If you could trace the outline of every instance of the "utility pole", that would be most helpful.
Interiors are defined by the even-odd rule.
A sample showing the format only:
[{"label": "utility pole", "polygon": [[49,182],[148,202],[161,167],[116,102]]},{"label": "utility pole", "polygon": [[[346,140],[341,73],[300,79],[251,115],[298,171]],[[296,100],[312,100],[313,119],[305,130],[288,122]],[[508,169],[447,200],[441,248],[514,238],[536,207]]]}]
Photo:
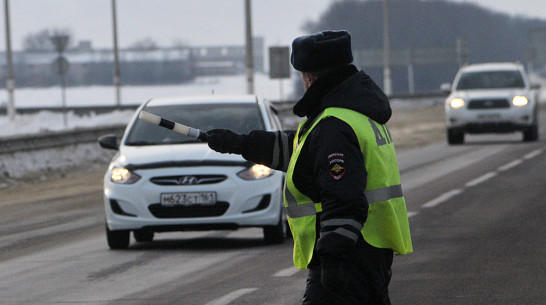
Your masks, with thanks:
[{"label": "utility pole", "polygon": [[387,96],[390,96],[392,93],[391,68],[390,70],[390,48],[389,25],[389,7],[388,0],[383,0],[383,53],[384,69],[383,73],[384,81],[384,91]]},{"label": "utility pole", "polygon": [[66,95],[65,91],[66,87],[65,75],[69,69],[69,63],[63,55],[64,50],[67,45],[69,40],[69,36],[65,34],[55,33],[50,39],[56,50],[58,54],[58,56],[54,61],[52,65],[55,72],[56,72],[60,75],[61,83],[62,102],[64,127],[67,127]]},{"label": "utility pole", "polygon": [[118,48],[117,30],[116,5],[116,0],[112,0],[112,9],[113,31],[114,57],[114,73],[113,80],[115,88],[116,96],[116,105],[120,107],[121,101],[121,95],[120,90],[121,84],[120,69],[119,65]]},{"label": "utility pole", "polygon": [[251,0],[245,0],[245,22],[246,44],[246,66],[247,88],[247,94],[254,94],[254,61],[253,50],[252,31],[251,4]]},{"label": "utility pole", "polygon": [[16,112],[14,102],[14,89],[15,85],[12,59],[11,40],[9,13],[9,0],[4,0],[5,8],[5,18],[6,40],[6,59],[7,69],[6,84],[6,88],[8,92],[8,100],[7,113],[9,117],[9,121],[14,121]]}]

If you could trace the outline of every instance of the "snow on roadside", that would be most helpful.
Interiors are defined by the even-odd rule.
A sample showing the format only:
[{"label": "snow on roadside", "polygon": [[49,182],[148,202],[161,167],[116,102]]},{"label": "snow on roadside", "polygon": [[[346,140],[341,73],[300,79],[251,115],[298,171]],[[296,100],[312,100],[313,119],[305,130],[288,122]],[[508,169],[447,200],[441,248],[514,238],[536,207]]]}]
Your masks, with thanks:
[{"label": "snow on roadside", "polygon": [[[67,112],[67,127],[65,128],[62,113],[43,111],[33,114],[18,114],[14,122],[10,122],[8,116],[0,116],[0,137],[27,134],[34,134],[49,131],[54,131],[84,127],[103,126],[122,123],[128,123],[134,112],[129,110],[100,114],[95,114],[80,116],[76,115],[72,112]],[[185,95],[234,94],[246,94],[246,76],[242,75],[235,76],[209,77],[200,77],[192,82],[178,85],[140,86],[125,86],[121,88],[122,105],[138,105],[154,97],[163,97]],[[91,86],[89,87],[70,87],[66,89],[66,100],[67,106],[115,106],[115,92],[113,86]],[[49,88],[23,88],[15,90],[15,101],[16,107],[62,107],[61,92],[59,86]],[[279,100],[281,97],[279,80],[271,80],[267,74],[255,74],[255,93],[271,100]],[[6,90],[0,90],[0,107],[6,107],[7,94]],[[293,81],[289,80],[283,80],[284,92],[292,92]]]},{"label": "snow on roadside", "polygon": [[115,111],[98,115],[93,112],[88,115],[78,116],[72,111],[67,112],[66,116],[67,126],[64,125],[64,117],[63,113],[47,111],[42,111],[32,114],[21,114],[17,115],[14,121],[10,122],[7,116],[0,116],[0,137],[7,136],[38,134],[50,131],[59,131],[68,129],[125,124],[127,124],[134,113],[134,110],[115,110]]}]

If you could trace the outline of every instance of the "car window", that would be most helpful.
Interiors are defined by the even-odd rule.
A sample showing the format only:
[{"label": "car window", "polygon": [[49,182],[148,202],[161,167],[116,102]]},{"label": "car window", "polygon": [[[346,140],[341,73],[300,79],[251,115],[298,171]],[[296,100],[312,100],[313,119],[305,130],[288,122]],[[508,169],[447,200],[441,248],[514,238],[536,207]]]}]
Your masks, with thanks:
[{"label": "car window", "polygon": [[[253,130],[265,130],[263,121],[258,106],[254,104],[193,104],[191,105],[177,105],[146,107],[144,110],[170,120],[204,131],[217,128],[226,128],[239,133],[247,133]],[[137,119],[130,130],[125,143],[127,145],[144,145],[175,144],[197,142],[193,138],[179,134],[170,130]]]},{"label": "car window", "polygon": [[461,76],[456,87],[457,90],[480,89],[512,88],[524,88],[525,86],[521,73],[518,71],[481,71],[479,72],[464,72]]}]

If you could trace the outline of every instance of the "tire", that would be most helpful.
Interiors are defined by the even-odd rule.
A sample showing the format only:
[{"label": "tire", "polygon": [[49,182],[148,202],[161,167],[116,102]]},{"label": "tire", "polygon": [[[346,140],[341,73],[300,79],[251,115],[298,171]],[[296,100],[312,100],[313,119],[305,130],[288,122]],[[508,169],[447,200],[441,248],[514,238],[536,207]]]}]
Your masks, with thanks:
[{"label": "tire", "polygon": [[447,140],[448,144],[452,145],[463,144],[464,142],[464,132],[459,132],[454,130],[448,129],[447,132]]},{"label": "tire", "polygon": [[106,234],[108,246],[113,250],[126,249],[128,248],[130,239],[130,231],[126,230],[110,230],[107,225],[106,228]]},{"label": "tire", "polygon": [[283,212],[281,212],[279,217],[278,224],[271,226],[264,226],[263,228],[264,240],[266,244],[283,244],[287,236],[289,230],[288,225],[283,216]]},{"label": "tire", "polygon": [[538,124],[532,126],[523,132],[523,141],[528,142],[537,141],[538,139]]},{"label": "tire", "polygon": [[133,235],[136,241],[139,242],[149,242],[153,241],[154,236],[154,232],[150,230],[142,229],[141,230],[137,230],[133,231]]}]

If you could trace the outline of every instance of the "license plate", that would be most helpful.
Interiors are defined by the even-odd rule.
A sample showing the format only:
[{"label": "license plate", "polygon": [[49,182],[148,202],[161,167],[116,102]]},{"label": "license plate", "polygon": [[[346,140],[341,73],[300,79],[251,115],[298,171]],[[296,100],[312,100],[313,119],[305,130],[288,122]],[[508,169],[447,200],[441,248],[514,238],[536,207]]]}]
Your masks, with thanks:
[{"label": "license plate", "polygon": [[476,117],[480,120],[486,121],[490,121],[497,120],[501,118],[501,114],[499,113],[489,113],[485,114],[480,114]]},{"label": "license plate", "polygon": [[216,192],[180,192],[176,193],[162,193],[160,196],[160,200],[161,204],[165,206],[194,205],[212,205],[216,203]]}]

